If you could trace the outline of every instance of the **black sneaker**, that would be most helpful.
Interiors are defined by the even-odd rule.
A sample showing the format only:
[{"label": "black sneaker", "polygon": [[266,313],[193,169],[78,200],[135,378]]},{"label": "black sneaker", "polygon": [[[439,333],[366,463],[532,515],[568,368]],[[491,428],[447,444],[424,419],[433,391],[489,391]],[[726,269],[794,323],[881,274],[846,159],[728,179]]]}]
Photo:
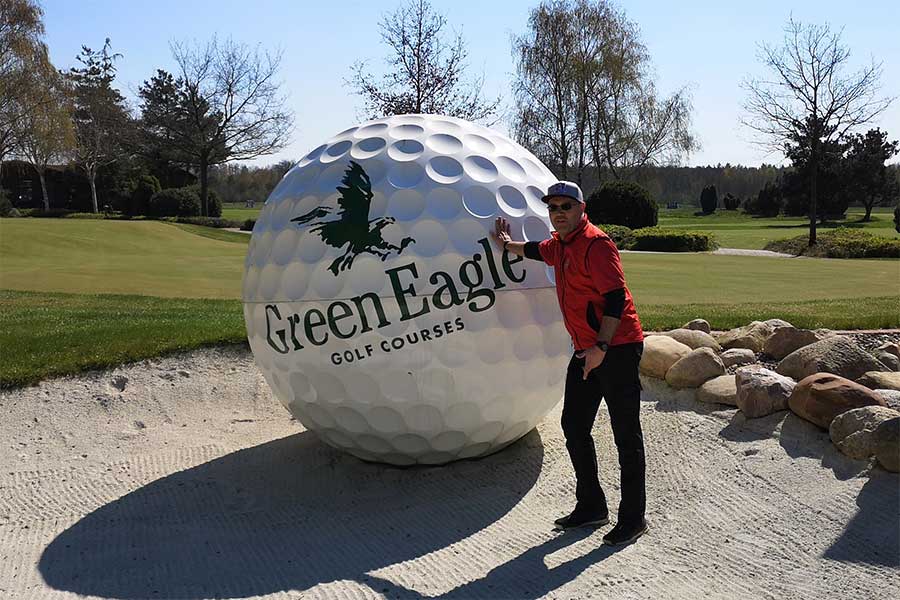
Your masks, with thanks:
[{"label": "black sneaker", "polygon": [[642,518],[639,522],[631,524],[627,523],[619,522],[608,533],[603,536],[603,543],[607,545],[625,545],[633,542],[648,530],[648,526],[645,519]]},{"label": "black sneaker", "polygon": [[565,529],[590,526],[601,526],[609,523],[608,513],[602,513],[579,510],[576,508],[572,513],[568,515],[555,520],[554,525],[560,529]]}]

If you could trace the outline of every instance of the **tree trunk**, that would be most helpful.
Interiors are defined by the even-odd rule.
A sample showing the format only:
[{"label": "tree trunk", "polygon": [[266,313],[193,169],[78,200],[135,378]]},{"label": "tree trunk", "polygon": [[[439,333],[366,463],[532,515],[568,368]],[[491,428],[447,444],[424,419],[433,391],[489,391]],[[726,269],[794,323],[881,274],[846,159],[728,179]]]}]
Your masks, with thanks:
[{"label": "tree trunk", "polygon": [[92,201],[92,213],[98,213],[98,204],[96,188],[96,184],[95,177],[91,175],[89,179]]},{"label": "tree trunk", "polygon": [[48,193],[45,179],[45,175],[42,169],[39,173],[39,179],[41,184],[43,200],[44,211],[49,211],[50,209]]},{"label": "tree trunk", "polygon": [[817,242],[816,236],[817,214],[817,183],[818,167],[817,140],[814,139],[811,145],[811,154],[810,159],[811,173],[810,196],[810,226],[808,246],[813,247]]},{"label": "tree trunk", "polygon": [[200,200],[201,216],[208,217],[208,158],[204,156],[200,160],[199,166],[200,186]]},{"label": "tree trunk", "polygon": [[863,219],[864,222],[869,222],[870,220],[871,212],[874,205],[874,201],[870,203],[865,203],[865,208],[866,210],[865,215]]}]

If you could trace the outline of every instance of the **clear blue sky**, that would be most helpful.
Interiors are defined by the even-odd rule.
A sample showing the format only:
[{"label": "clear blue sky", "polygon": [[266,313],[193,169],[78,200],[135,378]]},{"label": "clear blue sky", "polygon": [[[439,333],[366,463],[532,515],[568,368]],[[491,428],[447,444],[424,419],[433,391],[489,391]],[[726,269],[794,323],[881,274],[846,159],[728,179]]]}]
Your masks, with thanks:
[{"label": "clear blue sky", "polygon": [[[173,70],[169,40],[206,40],[214,35],[283,50],[282,78],[297,120],[291,145],[277,155],[255,161],[263,165],[284,158],[298,159],[330,136],[358,122],[359,99],[343,84],[351,65],[358,59],[370,59],[376,68],[388,53],[380,39],[378,25],[382,13],[396,9],[400,1],[316,0],[43,0],[47,39],[53,61],[60,68],[72,67],[82,44],[99,48],[109,36],[114,51],[124,55],[118,64],[120,89],[133,100],[138,86],[159,68]],[[791,14],[801,22],[828,22],[834,28],[844,27],[843,38],[857,67],[872,58],[883,63],[882,90],[885,95],[900,96],[900,4],[894,0],[855,2],[825,0],[796,2],[757,0],[752,2],[632,0],[618,3],[640,28],[656,71],[658,89],[666,94],[684,85],[691,86],[694,106],[693,125],[703,148],[689,158],[687,165],[726,163],[751,165],[782,160],[778,155],[766,155],[750,143],[751,134],[738,125],[744,93],[739,84],[748,75],[762,73],[757,57],[758,42],[780,43],[783,25]],[[514,70],[510,38],[526,31],[527,15],[538,0],[431,0],[434,7],[447,16],[451,26],[462,32],[468,44],[470,70],[484,75],[486,95],[502,94],[509,108],[513,100],[508,88]],[[900,99],[875,124],[900,139]],[[505,131],[505,122],[496,126]]]}]

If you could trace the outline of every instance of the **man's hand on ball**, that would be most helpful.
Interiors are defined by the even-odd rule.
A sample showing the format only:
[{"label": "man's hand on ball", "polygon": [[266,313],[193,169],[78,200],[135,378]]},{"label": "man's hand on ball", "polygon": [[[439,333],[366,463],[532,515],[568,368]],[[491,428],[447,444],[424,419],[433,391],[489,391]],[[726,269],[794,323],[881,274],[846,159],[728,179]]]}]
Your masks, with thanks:
[{"label": "man's hand on ball", "polygon": [[492,237],[500,248],[503,248],[505,243],[512,241],[510,234],[510,224],[504,217],[498,217],[495,221],[495,228],[492,233]]}]

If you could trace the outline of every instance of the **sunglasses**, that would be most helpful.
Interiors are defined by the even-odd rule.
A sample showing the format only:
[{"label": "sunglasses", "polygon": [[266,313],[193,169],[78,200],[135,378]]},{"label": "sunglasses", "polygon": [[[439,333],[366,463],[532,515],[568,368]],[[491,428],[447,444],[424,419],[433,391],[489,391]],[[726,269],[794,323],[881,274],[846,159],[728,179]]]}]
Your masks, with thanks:
[{"label": "sunglasses", "polygon": [[574,204],[573,202],[566,202],[559,204],[548,204],[548,211],[551,213],[570,210]]}]

